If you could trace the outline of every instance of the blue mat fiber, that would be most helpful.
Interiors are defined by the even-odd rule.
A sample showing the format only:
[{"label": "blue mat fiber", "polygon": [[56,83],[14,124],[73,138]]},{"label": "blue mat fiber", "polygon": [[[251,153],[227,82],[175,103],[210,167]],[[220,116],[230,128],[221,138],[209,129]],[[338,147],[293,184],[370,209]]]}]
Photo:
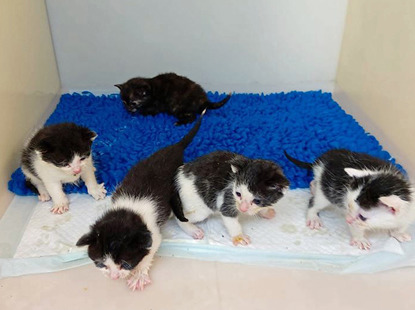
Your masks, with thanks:
[{"label": "blue mat fiber", "polygon": [[[303,188],[308,186],[312,176],[311,172],[296,167],[285,158],[282,150],[287,150],[291,155],[305,161],[312,161],[323,152],[333,148],[345,148],[370,154],[394,162],[389,153],[383,150],[374,136],[369,135],[350,115],[346,114],[332,98],[330,93],[323,93],[319,91],[304,92],[276,93],[267,95],[259,94],[234,94],[225,106],[217,110],[208,110],[204,118],[199,132],[185,152],[185,161],[189,161],[204,154],[217,150],[227,150],[239,153],[251,158],[260,158],[272,160],[280,165],[291,182],[291,188]],[[189,131],[193,124],[178,127],[173,125],[176,120],[173,116],[162,114],[154,116],[131,115],[125,111],[118,94],[96,96],[89,92],[63,94],[56,109],[47,121],[46,125],[64,122],[72,122],[88,127],[99,135],[93,143],[93,155],[98,182],[104,182],[109,193],[113,192],[116,186],[120,183],[130,167],[140,160],[147,157],[159,149],[178,141]],[[19,168],[12,174],[8,189],[18,195],[35,195],[25,186],[24,177]],[[79,186],[65,184],[65,193],[86,193],[86,186],[82,182]],[[226,95],[208,92],[208,96],[211,101],[218,101]]]}]

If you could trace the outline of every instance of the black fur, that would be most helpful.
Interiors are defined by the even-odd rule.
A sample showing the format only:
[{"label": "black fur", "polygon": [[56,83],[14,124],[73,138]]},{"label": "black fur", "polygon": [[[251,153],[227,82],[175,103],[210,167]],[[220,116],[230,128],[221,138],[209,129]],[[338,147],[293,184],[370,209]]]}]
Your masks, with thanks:
[{"label": "black fur", "polygon": [[114,85],[120,89],[120,96],[126,109],[132,113],[138,112],[144,115],[154,115],[160,113],[166,113],[177,117],[178,121],[176,125],[186,124],[194,121],[197,115],[206,109],[217,109],[224,105],[229,99],[230,95],[219,102],[215,103],[210,102],[201,86],[187,78],[173,73],[161,74],[153,78],[133,78],[122,84]]},{"label": "black fur", "polygon": [[39,130],[30,141],[28,145],[23,149],[21,161],[22,163],[22,167],[26,169],[35,176],[39,177],[33,166],[33,158],[35,151],[39,151],[43,160],[53,164],[58,167],[64,167],[72,160],[75,153],[85,157],[89,156],[91,152],[92,140],[96,137],[96,133],[85,127],[79,126],[73,123],[63,123],[59,124],[47,126]]},{"label": "black fur", "polygon": [[104,259],[105,255],[110,255],[115,263],[121,265],[123,261],[133,268],[148,254],[152,241],[151,234],[142,220],[139,215],[129,210],[123,209],[113,210],[107,212],[91,226],[91,231],[79,239],[76,245],[81,246],[88,245],[88,256],[97,264],[102,263]]},{"label": "black fur", "polygon": [[[157,202],[157,224],[160,226],[166,222],[172,210],[181,221],[187,221],[177,199],[177,193],[174,186],[174,178],[177,168],[183,164],[183,152],[196,134],[201,124],[202,116],[196,124],[184,138],[176,144],[163,148],[135,165],[127,174],[121,184],[116,190],[112,198],[112,202],[116,203],[118,199],[125,197],[148,198]],[[106,212],[91,228],[91,232],[85,235],[77,242],[78,246],[88,245],[88,254],[92,260],[100,262],[109,253],[116,263],[123,261],[133,268],[147,255],[152,244],[152,235],[138,213],[122,208]]]},{"label": "black fur", "polygon": [[[398,195],[402,200],[409,201],[411,198],[411,191],[409,183],[399,169],[389,162],[364,153],[358,153],[343,149],[333,149],[323,154],[312,163],[306,163],[298,160],[285,153],[288,159],[301,168],[306,168],[318,166],[323,166],[323,172],[321,176],[321,187],[324,194],[330,202],[338,206],[342,206],[346,192],[350,189],[355,189],[363,187],[357,199],[361,208],[368,209],[377,206],[380,196]],[[359,178],[351,177],[345,172],[344,168],[352,168],[360,170],[368,169],[374,171],[382,171],[382,173]]]},{"label": "black fur", "polygon": [[[250,159],[235,153],[224,151],[217,151],[198,158],[194,162],[186,163],[183,167],[183,172],[185,176],[193,175],[196,177],[195,184],[199,194],[210,209],[217,210],[216,202],[218,194],[225,189],[224,202],[219,212],[226,216],[236,217],[238,213],[235,207],[235,200],[230,185],[233,181],[237,184],[246,184],[250,192],[261,200],[260,206],[270,206],[279,200],[283,195],[283,189],[289,186],[289,182],[278,165],[271,161],[258,159]],[[231,166],[237,167],[237,172],[233,173]]]}]

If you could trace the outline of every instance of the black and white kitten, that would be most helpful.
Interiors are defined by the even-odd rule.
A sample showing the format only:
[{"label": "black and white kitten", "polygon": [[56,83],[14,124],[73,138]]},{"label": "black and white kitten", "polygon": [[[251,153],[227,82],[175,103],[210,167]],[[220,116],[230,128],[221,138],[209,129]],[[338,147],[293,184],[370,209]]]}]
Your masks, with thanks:
[{"label": "black and white kitten", "polygon": [[230,99],[230,95],[219,102],[215,103],[210,102],[201,86],[187,78],[173,73],[165,73],[152,78],[133,78],[122,84],[115,85],[120,91],[120,96],[126,109],[132,113],[138,112],[143,115],[154,115],[160,113],[166,113],[175,116],[178,120],[175,125],[180,125],[192,122],[196,119],[196,116],[206,109],[216,109],[221,107]]},{"label": "black and white kitten", "polygon": [[62,188],[62,184],[77,182],[80,178],[84,181],[90,195],[97,199],[103,199],[106,195],[106,190],[103,183],[98,185],[95,177],[91,151],[91,147],[93,140],[97,137],[96,133],[85,127],[79,126],[73,123],[63,123],[45,127],[39,130],[29,142],[22,152],[22,170],[26,178],[28,186],[37,193],[40,201],[49,201],[52,197],[53,205],[51,212],[57,214],[61,214],[69,210],[69,202]]},{"label": "black and white kitten", "polygon": [[310,185],[312,195],[307,213],[307,226],[312,229],[319,229],[323,226],[319,217],[319,212],[330,205],[335,205],[344,210],[346,218],[352,237],[350,244],[362,249],[369,250],[371,243],[364,237],[367,230],[388,230],[391,236],[402,242],[411,240],[411,236],[407,232],[408,226],[415,220],[415,206],[413,202],[413,190],[410,183],[400,171],[390,162],[362,153],[353,152],[343,149],[334,149],[323,154],[312,163],[302,162],[292,157],[285,152],[286,157],[295,164],[300,167],[313,170],[314,178]]},{"label": "black and white kitten", "polygon": [[174,178],[177,168],[183,164],[183,152],[196,134],[201,124],[201,117],[196,124],[186,136],[179,142],[158,151],[146,159],[139,162],[130,170],[121,184],[116,190],[112,198],[112,208],[93,224],[90,231],[78,240],[77,246],[88,245],[88,254],[97,267],[101,269],[105,275],[113,279],[128,278],[128,286],[133,290],[142,290],[151,281],[148,273],[154,256],[160,245],[162,238],[160,228],[167,220],[172,212],[183,221],[186,221],[180,208],[178,195],[174,185]]},{"label": "black and white kitten", "polygon": [[271,161],[258,159],[250,159],[238,154],[225,151],[217,151],[198,158],[192,162],[187,163],[178,169],[176,183],[182,204],[184,216],[188,219],[188,222],[177,221],[180,227],[188,234],[196,239],[204,238],[204,232],[193,223],[199,222],[204,220],[215,212],[220,213],[228,232],[232,239],[234,245],[246,245],[250,243],[249,237],[242,232],[242,228],[238,220],[238,215],[242,213],[250,215],[258,214],[265,218],[273,218],[275,214],[274,206],[288,188],[289,182],[278,165]]}]

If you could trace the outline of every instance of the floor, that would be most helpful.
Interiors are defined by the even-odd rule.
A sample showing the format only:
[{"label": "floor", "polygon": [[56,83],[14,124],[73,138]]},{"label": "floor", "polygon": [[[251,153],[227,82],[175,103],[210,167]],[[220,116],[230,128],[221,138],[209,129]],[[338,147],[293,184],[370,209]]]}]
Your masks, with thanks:
[{"label": "floor", "polygon": [[216,310],[273,309],[294,309],[298,310],[351,309],[414,309],[415,305],[412,288],[415,280],[415,268],[403,269],[370,275],[335,275],[320,272],[282,269],[263,266],[252,266],[211,262],[173,258],[162,258],[158,257],[151,271],[153,283],[141,292],[131,292],[121,280],[112,280],[105,278],[92,264],[77,268],[55,273],[8,278],[0,280],[0,309],[5,310],[32,309],[53,310],[114,309],[146,309],[150,310],[165,309],[212,309]]}]

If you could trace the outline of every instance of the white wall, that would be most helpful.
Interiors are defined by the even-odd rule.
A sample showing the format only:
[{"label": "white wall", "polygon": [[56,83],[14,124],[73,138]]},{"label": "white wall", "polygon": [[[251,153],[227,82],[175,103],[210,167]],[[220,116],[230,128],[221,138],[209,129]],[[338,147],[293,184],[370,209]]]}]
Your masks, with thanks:
[{"label": "white wall", "polygon": [[214,0],[207,1],[185,0],[138,0],[47,0],[47,5],[63,91],[84,89],[107,92],[115,92],[113,85],[135,76],[153,76],[159,73],[171,71],[184,75],[198,82],[208,90],[265,91],[329,88],[333,85],[340,48],[347,5],[347,0]]},{"label": "white wall", "polygon": [[21,151],[25,142],[33,128],[43,123],[47,115],[54,107],[60,91],[60,84],[48,22],[46,8],[44,1],[13,0],[1,2],[0,19],[0,105],[1,109],[0,118],[0,217],[6,209],[13,196],[7,189],[7,183],[12,173],[20,164]]}]

